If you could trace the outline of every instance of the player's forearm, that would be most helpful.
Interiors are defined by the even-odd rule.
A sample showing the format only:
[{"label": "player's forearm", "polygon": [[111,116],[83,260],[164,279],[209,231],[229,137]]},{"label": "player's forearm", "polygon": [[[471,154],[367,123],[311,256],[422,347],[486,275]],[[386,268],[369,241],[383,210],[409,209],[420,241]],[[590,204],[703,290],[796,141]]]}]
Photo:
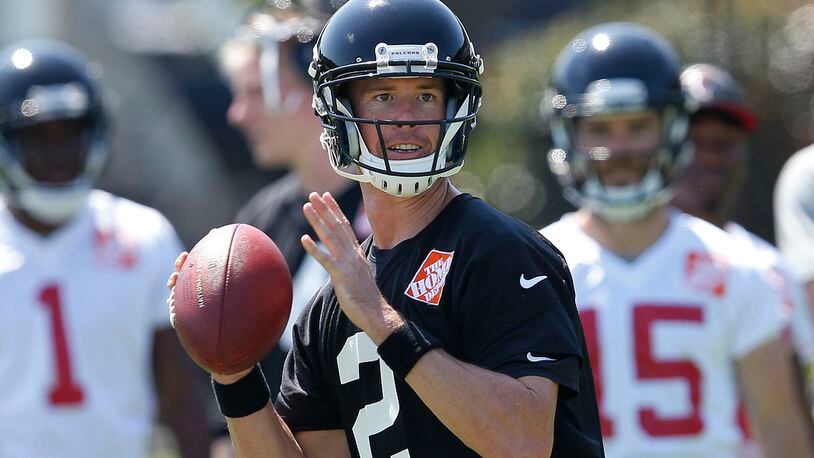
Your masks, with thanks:
[{"label": "player's forearm", "polygon": [[234,448],[239,458],[248,458],[273,456],[278,457],[305,457],[304,453],[287,426],[275,411],[271,402],[264,408],[248,416],[237,418],[227,418],[227,423]]},{"label": "player's forearm", "polygon": [[754,422],[765,456],[814,456],[814,446],[799,399],[795,394],[792,366],[788,351],[781,339],[777,338],[763,344],[738,361],[739,378],[750,416]]},{"label": "player's forearm", "polygon": [[188,372],[184,361],[179,361],[175,383],[169,383],[166,376],[160,378],[165,382],[160,384],[159,395],[161,402],[162,419],[171,429],[175,436],[181,456],[185,458],[205,457],[209,455],[210,434],[205,420],[206,416],[196,390],[190,389],[193,384],[192,378]]},{"label": "player's forearm", "polygon": [[801,399],[796,396],[792,386],[782,382],[788,381],[786,377],[778,376],[778,386],[774,388],[775,396],[770,396],[773,406],[764,408],[755,418],[759,438],[765,456],[814,456],[810,427],[811,421],[805,417],[807,408],[800,404]]},{"label": "player's forearm", "polygon": [[185,458],[205,457],[209,455],[210,435],[205,419],[205,413],[197,397],[193,394],[194,390],[186,389],[187,393],[179,393],[165,415],[165,420],[172,430],[175,436],[181,456]]},{"label": "player's forearm", "polygon": [[797,408],[785,415],[779,416],[772,422],[767,421],[757,426],[759,439],[765,456],[769,457],[780,456],[814,456],[810,435],[805,426],[805,421],[802,417],[801,409]]},{"label": "player's forearm", "polygon": [[[199,408],[191,414],[185,413],[173,416],[168,422],[176,438],[180,454],[183,458],[204,457],[209,456],[210,442],[211,444],[210,434],[204,421],[200,421],[202,417],[197,417]],[[203,415],[202,410],[199,414]]]},{"label": "player's forearm", "polygon": [[173,331],[167,329],[156,332],[154,339],[153,359],[156,388],[158,394],[161,420],[172,429],[182,456],[186,458],[204,457],[209,455],[209,435],[204,409],[196,390],[192,389],[194,376],[190,362],[186,359]]},{"label": "player's forearm", "polygon": [[553,442],[553,427],[557,385],[546,380],[551,389],[539,389],[535,391],[519,380],[464,363],[452,357],[442,350],[433,350],[422,357],[410,372],[406,380],[422,400],[451,431],[468,446],[483,456],[549,456]]}]

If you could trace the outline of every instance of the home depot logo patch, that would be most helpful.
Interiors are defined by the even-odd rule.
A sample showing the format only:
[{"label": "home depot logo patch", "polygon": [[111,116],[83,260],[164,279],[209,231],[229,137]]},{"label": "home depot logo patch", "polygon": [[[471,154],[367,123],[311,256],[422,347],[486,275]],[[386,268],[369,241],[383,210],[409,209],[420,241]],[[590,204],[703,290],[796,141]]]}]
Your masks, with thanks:
[{"label": "home depot logo patch", "polygon": [[416,300],[424,302],[428,304],[437,306],[439,304],[447,274],[449,273],[453,258],[454,252],[445,252],[432,249],[429,253],[409,284],[405,292],[406,295]]},{"label": "home depot logo patch", "polygon": [[726,281],[727,269],[724,263],[716,259],[708,253],[694,251],[687,254],[685,265],[685,272],[688,283],[692,286],[720,298],[726,293]]},{"label": "home depot logo patch", "polygon": [[109,230],[97,229],[93,236],[93,249],[95,260],[101,265],[118,267],[124,270],[130,270],[138,264],[137,249],[134,242],[128,240],[124,237]]}]

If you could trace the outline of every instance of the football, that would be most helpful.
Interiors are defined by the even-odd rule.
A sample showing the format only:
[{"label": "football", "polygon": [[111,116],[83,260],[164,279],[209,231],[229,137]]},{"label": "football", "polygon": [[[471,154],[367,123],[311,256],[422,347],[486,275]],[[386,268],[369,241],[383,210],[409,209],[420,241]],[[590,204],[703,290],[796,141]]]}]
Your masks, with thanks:
[{"label": "football", "polygon": [[180,340],[188,353],[200,366],[213,373],[233,374],[249,368],[261,360],[276,344],[288,322],[292,299],[292,281],[285,259],[273,241],[259,229],[246,224],[232,224],[212,230],[194,246],[181,269],[175,288],[175,316],[174,325]]}]

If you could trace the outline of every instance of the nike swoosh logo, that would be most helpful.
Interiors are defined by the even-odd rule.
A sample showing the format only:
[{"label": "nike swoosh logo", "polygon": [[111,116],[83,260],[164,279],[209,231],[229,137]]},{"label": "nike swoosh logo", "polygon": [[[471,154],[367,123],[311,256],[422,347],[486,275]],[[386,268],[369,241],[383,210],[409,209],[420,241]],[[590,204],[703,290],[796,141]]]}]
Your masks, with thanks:
[{"label": "nike swoosh logo", "polygon": [[548,277],[544,275],[535,277],[529,279],[525,278],[524,274],[521,274],[520,280],[520,284],[522,288],[527,289],[531,288]]},{"label": "nike swoosh logo", "polygon": [[531,362],[555,361],[557,361],[556,359],[542,356],[533,356],[531,352],[527,352],[527,359]]}]

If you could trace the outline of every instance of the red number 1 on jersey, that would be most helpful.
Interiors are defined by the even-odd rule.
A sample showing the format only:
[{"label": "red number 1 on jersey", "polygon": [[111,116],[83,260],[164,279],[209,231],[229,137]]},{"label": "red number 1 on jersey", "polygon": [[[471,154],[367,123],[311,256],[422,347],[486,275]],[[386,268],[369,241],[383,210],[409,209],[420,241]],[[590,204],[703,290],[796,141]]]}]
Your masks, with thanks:
[{"label": "red number 1 on jersey", "polygon": [[57,380],[50,390],[49,395],[50,405],[70,405],[82,403],[83,397],[83,391],[73,378],[70,356],[62,315],[61,302],[58,285],[50,284],[41,290],[39,299],[50,315],[54,348],[54,352]]}]

